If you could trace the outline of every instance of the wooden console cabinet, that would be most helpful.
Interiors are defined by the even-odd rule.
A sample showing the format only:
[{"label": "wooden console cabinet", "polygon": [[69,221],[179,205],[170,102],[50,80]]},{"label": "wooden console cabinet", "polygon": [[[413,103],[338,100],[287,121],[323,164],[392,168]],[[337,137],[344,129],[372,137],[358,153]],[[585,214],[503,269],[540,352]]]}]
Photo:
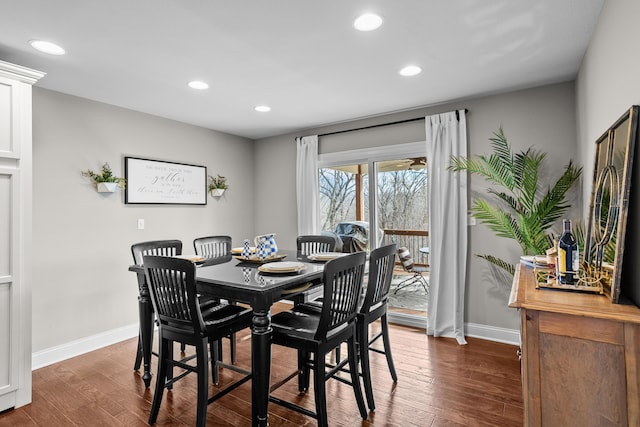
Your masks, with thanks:
[{"label": "wooden console cabinet", "polygon": [[508,307],[520,308],[521,322],[522,375],[525,426],[565,427],[572,426],[640,426],[640,309],[634,305],[612,304],[608,298],[602,295],[547,289],[536,289],[533,269],[522,264],[517,267]]}]

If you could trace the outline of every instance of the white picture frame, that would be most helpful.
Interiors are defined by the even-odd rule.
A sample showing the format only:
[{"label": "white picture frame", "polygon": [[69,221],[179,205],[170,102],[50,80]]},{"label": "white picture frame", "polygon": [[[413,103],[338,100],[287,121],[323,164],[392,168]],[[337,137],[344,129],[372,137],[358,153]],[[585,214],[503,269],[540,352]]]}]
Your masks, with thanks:
[{"label": "white picture frame", "polygon": [[193,205],[207,205],[207,168],[203,166],[133,157],[125,157],[125,176],[126,180],[125,199],[125,204],[170,204]]}]

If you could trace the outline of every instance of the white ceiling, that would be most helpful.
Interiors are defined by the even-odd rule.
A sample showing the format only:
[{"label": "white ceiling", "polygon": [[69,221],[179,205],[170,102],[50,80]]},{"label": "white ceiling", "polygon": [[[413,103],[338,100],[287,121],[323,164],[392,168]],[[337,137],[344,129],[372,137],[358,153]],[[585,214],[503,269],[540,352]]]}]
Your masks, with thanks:
[{"label": "white ceiling", "polygon": [[[489,94],[574,79],[595,26],[604,0],[357,0],[43,0],[0,0],[0,59],[48,73],[37,86],[254,139],[302,130],[307,128]],[[353,19],[365,11],[374,11],[385,19],[380,30],[360,33],[352,28]],[[67,49],[67,56],[53,56],[34,51],[27,42],[33,39],[46,39]],[[423,73],[414,77],[400,77],[397,70],[410,63],[422,66]],[[211,88],[203,92],[187,88],[187,82],[196,79],[208,82]],[[270,113],[257,113],[252,107],[263,103],[273,107]]]}]

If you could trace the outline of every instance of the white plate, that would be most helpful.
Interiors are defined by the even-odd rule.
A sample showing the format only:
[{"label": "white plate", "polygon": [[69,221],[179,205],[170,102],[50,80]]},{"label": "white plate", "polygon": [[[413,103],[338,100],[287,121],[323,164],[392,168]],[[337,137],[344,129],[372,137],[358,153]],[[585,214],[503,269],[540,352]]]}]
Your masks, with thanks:
[{"label": "white plate", "polygon": [[299,262],[292,262],[283,261],[279,262],[273,262],[264,264],[258,267],[258,270],[262,272],[275,273],[283,273],[298,272],[303,270],[306,268],[304,264]]},{"label": "white plate", "polygon": [[338,252],[320,252],[322,253],[317,253],[308,255],[307,258],[314,261],[329,261],[342,256],[346,255],[346,253]]}]

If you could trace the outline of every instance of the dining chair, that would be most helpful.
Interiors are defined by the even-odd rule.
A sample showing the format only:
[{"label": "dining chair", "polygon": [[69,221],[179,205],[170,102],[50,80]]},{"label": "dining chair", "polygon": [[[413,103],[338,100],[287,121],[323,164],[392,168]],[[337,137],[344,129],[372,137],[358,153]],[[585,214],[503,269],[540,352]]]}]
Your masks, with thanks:
[{"label": "dining chair", "polygon": [[296,238],[297,251],[304,256],[322,252],[334,252],[336,245],[335,237],[323,235],[301,235]]},{"label": "dining chair", "polygon": [[227,255],[231,253],[232,245],[232,239],[230,236],[222,235],[218,235],[214,236],[201,237],[194,239],[193,243],[195,252],[198,255],[207,258],[213,258]]},{"label": "dining chair", "polygon": [[[230,236],[222,235],[212,236],[202,237],[194,239],[193,244],[196,255],[209,259],[222,257],[230,254],[232,247],[232,239]],[[235,364],[236,358],[236,337],[234,333],[229,337],[230,349],[230,359],[232,364]],[[223,360],[223,356],[222,339],[219,342],[219,354],[220,360]],[[219,303],[218,299],[211,298],[212,303]],[[236,303],[228,301],[231,305]]]},{"label": "dining chair", "polygon": [[[389,335],[389,331],[387,313],[389,293],[395,262],[396,244],[391,244],[376,249],[371,252],[369,258],[368,282],[363,303],[357,315],[357,339],[361,371],[369,410],[373,411],[375,407],[371,377],[371,370],[369,358],[369,351],[385,354],[389,371],[395,384],[398,380],[392,357]],[[370,339],[369,335],[369,326],[380,318],[381,330]],[[384,351],[370,346],[382,336]]]},{"label": "dining chair", "polygon": [[[336,245],[336,241],[335,237],[326,235],[299,235],[296,240],[296,244],[298,256],[306,257],[317,253],[326,252],[331,252],[335,251]],[[319,309],[322,304],[322,296],[309,301],[304,301],[309,297],[309,293],[302,293],[294,297],[294,305],[298,305],[303,303],[312,306],[314,306]]]},{"label": "dining chair", "polygon": [[[298,311],[294,308],[289,311],[278,313],[272,317],[272,343],[298,350],[298,371],[271,386],[271,392],[297,376],[298,380],[298,387],[301,392],[308,390],[311,370],[313,371],[314,383],[315,412],[289,401],[270,395],[269,401],[314,418],[318,421],[319,426],[324,427],[328,425],[326,393],[326,381],[335,378],[352,386],[360,414],[363,420],[367,420],[367,413],[361,389],[357,367],[356,326],[356,314],[362,286],[366,256],[364,252],[357,252],[330,261],[325,265],[323,273],[324,290],[323,295],[324,303],[320,313]],[[346,341],[348,353],[346,358],[327,371],[325,362],[326,354]],[[337,375],[347,364],[349,365],[350,381]]]},{"label": "dining chair", "polygon": [[[336,247],[336,241],[335,237],[327,235],[299,235],[296,240],[296,247],[298,256],[306,257],[315,253],[328,252],[333,252]],[[309,300],[310,292],[303,292],[292,298],[294,305],[306,304],[310,306],[315,306],[318,310],[322,304],[322,296]]]},{"label": "dining chair", "polygon": [[403,246],[397,249],[397,251],[400,262],[404,271],[412,275],[411,276],[403,280],[395,286],[394,295],[400,290],[415,284],[420,284],[427,294],[429,291],[429,285],[423,274],[429,271],[428,267],[419,266],[415,265],[413,258],[409,249]]},{"label": "dining chair", "polygon": [[[237,305],[224,304],[201,306],[196,289],[196,267],[194,263],[185,259],[157,256],[145,256],[143,264],[155,312],[158,319],[159,353],[155,390],[148,423],[153,426],[157,419],[164,390],[188,374],[197,373],[197,385],[196,426],[205,426],[207,409],[209,404],[251,379],[251,372],[234,366],[224,364],[219,360],[217,340],[250,326],[252,319],[252,311]],[[244,375],[209,398],[209,352],[213,382],[218,383],[218,367],[223,366]],[[174,360],[172,353],[173,342],[178,342],[195,347],[195,364]],[[174,365],[185,370],[182,374],[167,381],[167,374]]]},{"label": "dining chair", "polygon": [[[134,264],[140,266],[143,264],[143,258],[148,255],[167,256],[182,255],[182,241],[173,239],[175,240],[158,240],[142,242],[131,245],[131,248]],[[134,365],[134,370],[138,371],[141,365],[143,357],[142,333],[139,330],[138,344],[138,348]],[[138,289],[141,296],[146,291],[142,289]],[[152,335],[150,338],[152,341]]]}]

